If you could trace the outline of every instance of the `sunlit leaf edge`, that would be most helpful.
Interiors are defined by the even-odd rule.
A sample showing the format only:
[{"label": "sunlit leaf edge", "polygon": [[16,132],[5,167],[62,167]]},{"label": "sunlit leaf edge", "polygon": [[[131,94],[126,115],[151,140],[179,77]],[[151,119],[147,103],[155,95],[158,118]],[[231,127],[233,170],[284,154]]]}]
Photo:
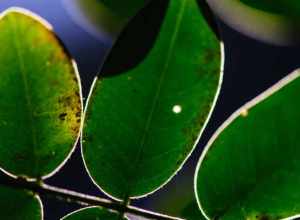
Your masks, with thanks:
[{"label": "sunlit leaf edge", "polygon": [[[202,163],[206,157],[207,153],[209,152],[210,148],[215,141],[222,132],[237,118],[241,115],[245,114],[250,109],[256,105],[263,101],[287,85],[294,80],[300,77],[300,69],[297,69],[291,73],[260,94],[250,101],[245,104],[233,113],[216,131],[212,136],[204,148],[196,167],[194,178],[194,191],[197,203],[200,210],[203,216],[208,220],[210,220],[210,219],[205,212],[201,204],[201,199],[200,201],[198,193],[197,184],[198,174],[201,168]],[[284,220],[293,219],[300,217],[300,213],[299,215],[292,216],[284,219]]]},{"label": "sunlit leaf edge", "polygon": [[[60,220],[64,220],[73,215],[74,214],[87,210],[97,208],[103,209],[102,208],[98,206],[90,206],[88,207],[82,208],[74,211],[68,214],[61,218],[60,219]],[[128,217],[124,216],[126,217],[123,218],[129,220]],[[104,219],[102,220],[106,220],[108,219]],[[103,208],[105,211],[106,209]],[[107,210],[108,212],[110,211],[108,210]]]},{"label": "sunlit leaf edge", "polygon": [[[208,123],[215,108],[216,103],[219,97],[219,96],[223,82],[225,55],[225,51],[224,44],[222,40],[220,40],[221,63],[220,69],[220,73],[218,85],[214,99],[209,113],[202,128],[201,129],[195,142],[189,153],[188,153],[186,157],[180,165],[170,177],[163,183],[157,188],[150,192],[142,195],[140,196],[135,196],[128,198],[131,199],[140,199],[148,196],[154,193],[162,188],[171,181],[174,176],[180,171],[195,149]],[[102,188],[94,179],[90,173],[90,172],[86,164],[86,162],[83,153],[83,139],[81,135],[80,139],[81,151],[81,155],[85,169],[87,172],[94,185],[98,188],[107,196],[117,201],[122,201],[122,200],[111,195]],[[93,96],[93,92],[96,87],[98,78],[98,76],[96,76],[91,86],[84,110],[83,117],[83,123],[85,120],[85,118],[91,97]]]},{"label": "sunlit leaf edge", "polygon": [[[30,18],[40,23],[41,24],[53,34],[60,44],[60,45],[66,54],[69,58],[72,64],[76,79],[79,90],[79,95],[81,103],[81,118],[80,127],[77,136],[71,149],[69,153],[66,157],[53,171],[48,174],[41,177],[43,180],[51,177],[57,173],[66,163],[69,159],[75,150],[76,146],[80,140],[81,132],[83,125],[83,97],[82,92],[81,79],[76,61],[74,60],[62,41],[57,35],[54,31],[54,29],[52,25],[46,20],[37,14],[25,8],[19,7],[17,7],[13,6],[15,7],[10,7],[0,13],[0,20],[10,13],[19,13],[29,17]],[[18,176],[0,167],[0,170],[10,177],[17,178]],[[28,181],[32,181],[37,179],[36,178],[27,178]]]}]

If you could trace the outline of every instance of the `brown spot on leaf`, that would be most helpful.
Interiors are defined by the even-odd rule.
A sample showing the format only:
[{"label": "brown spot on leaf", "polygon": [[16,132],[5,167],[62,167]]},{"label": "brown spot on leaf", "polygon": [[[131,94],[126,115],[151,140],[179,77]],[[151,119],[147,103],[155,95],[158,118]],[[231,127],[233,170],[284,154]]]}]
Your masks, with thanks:
[{"label": "brown spot on leaf", "polygon": [[65,120],[65,118],[67,115],[67,113],[61,113],[59,116],[60,121],[61,120]]}]

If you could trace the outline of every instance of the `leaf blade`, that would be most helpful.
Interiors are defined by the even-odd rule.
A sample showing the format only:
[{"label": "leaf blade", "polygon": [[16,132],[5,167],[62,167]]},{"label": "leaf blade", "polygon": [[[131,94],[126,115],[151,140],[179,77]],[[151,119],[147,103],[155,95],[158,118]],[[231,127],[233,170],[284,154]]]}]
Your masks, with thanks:
[{"label": "leaf blade", "polygon": [[0,116],[1,123],[0,130],[2,137],[0,141],[0,165],[8,174],[32,178],[45,177],[54,172],[65,160],[72,150],[78,137],[81,120],[82,105],[78,74],[74,63],[58,39],[49,28],[51,27],[37,16],[28,11],[18,8],[12,8],[2,13],[0,24],[1,33],[0,37],[1,43],[0,62],[1,76],[0,94],[3,96],[0,102],[1,111]]},{"label": "leaf blade", "polygon": [[[176,1],[171,1],[163,24],[154,47],[140,64],[124,73],[109,77],[102,73],[99,80],[94,82],[93,92],[89,97],[88,105],[85,115],[85,122],[82,147],[85,164],[90,174],[103,190],[112,196],[120,199],[143,196],[155,190],[170,179],[180,167],[194,146],[205,123],[215,99],[222,76],[220,73],[221,59],[219,42],[206,23],[200,12],[195,0]],[[194,48],[186,43],[186,39],[199,48]],[[165,164],[158,164],[161,159],[165,159]],[[163,173],[160,166],[166,168]],[[112,126],[113,122],[117,129]],[[206,70],[201,66],[205,65]]]},{"label": "leaf blade", "polygon": [[41,202],[38,196],[35,196],[31,193],[26,191],[13,189],[1,186],[0,189],[0,202],[1,212],[0,214],[1,218],[9,220],[43,220],[42,206]]},{"label": "leaf blade", "polygon": [[[221,219],[232,219],[247,218],[251,219],[260,218],[279,219],[291,217],[299,213],[299,209],[297,205],[298,195],[294,190],[298,183],[299,177],[298,173],[299,169],[295,163],[298,154],[296,144],[298,127],[296,123],[299,116],[297,110],[300,104],[292,100],[298,95],[299,81],[299,71],[297,70],[276,84],[271,88],[244,106],[232,115],[218,130],[208,144],[198,164],[195,179],[195,190],[201,210],[206,214],[207,219],[217,217]],[[239,135],[239,131],[243,131],[243,135]],[[251,143],[255,140],[255,144]]]}]

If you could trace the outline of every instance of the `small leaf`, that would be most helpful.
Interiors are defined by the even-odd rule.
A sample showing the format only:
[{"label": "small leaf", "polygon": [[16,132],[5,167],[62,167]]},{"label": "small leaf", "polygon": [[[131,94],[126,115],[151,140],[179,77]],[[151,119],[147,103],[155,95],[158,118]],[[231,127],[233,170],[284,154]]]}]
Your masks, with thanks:
[{"label": "small leaf", "polygon": [[48,25],[29,12],[22,9],[13,8],[2,13],[0,24],[0,97],[0,166],[6,171],[14,175],[35,178],[45,177],[58,168],[70,153],[78,136],[80,126],[82,108],[81,99],[81,91],[79,85],[79,79],[73,62]]},{"label": "small leaf", "polygon": [[120,219],[126,220],[128,218],[121,218],[120,215],[120,214],[108,211],[99,207],[88,207],[90,208],[85,208],[74,212],[68,215],[61,219],[62,220],[122,220]]},{"label": "small leaf", "polygon": [[220,43],[214,33],[207,24],[201,13],[195,0],[171,0],[169,4],[161,29],[154,46],[143,60],[139,64],[125,72],[111,76],[102,71],[99,80],[95,81],[88,103],[83,136],[83,154],[86,165],[93,179],[106,192],[112,196],[121,199],[128,197],[141,197],[156,190],[168,181],[180,168],[194,147],[205,124],[214,102],[215,97],[218,90],[221,76],[220,71],[221,62]]},{"label": "small leaf", "polygon": [[278,0],[274,1],[264,0],[229,0],[225,1],[213,0],[208,0],[208,2],[217,15],[221,17],[224,21],[232,27],[241,32],[254,38],[268,42],[281,45],[298,44],[300,41],[300,0]]},{"label": "small leaf", "polygon": [[277,219],[283,219],[300,213],[300,193],[298,189],[300,182],[300,165],[299,161],[300,153],[299,143],[300,119],[300,104],[299,100],[300,80],[300,70],[291,74],[262,94],[248,103],[232,115],[217,131],[208,144],[199,162],[197,174],[195,178],[196,192],[201,209],[209,219]]},{"label": "small leaf", "polygon": [[0,218],[7,220],[43,220],[42,207],[41,202],[38,196],[34,196],[32,193],[25,191],[18,190],[0,186]]}]

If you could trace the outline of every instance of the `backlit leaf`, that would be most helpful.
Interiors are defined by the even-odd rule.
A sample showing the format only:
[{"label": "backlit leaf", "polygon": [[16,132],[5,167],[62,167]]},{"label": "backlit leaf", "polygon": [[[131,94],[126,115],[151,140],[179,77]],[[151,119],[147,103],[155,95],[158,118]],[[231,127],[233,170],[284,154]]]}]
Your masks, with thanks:
[{"label": "backlit leaf", "polygon": [[1,219],[10,220],[42,220],[42,206],[39,198],[31,193],[26,191],[18,190],[4,187],[0,185],[0,215]]},{"label": "backlit leaf", "polygon": [[46,177],[61,165],[73,148],[74,144],[77,139],[81,122],[81,116],[82,108],[79,81],[74,63],[48,25],[39,18],[24,10],[13,8],[2,13],[0,23],[0,103],[0,167],[11,174],[33,178]]},{"label": "backlit leaf", "polygon": [[234,113],[217,131],[208,144],[200,161],[195,179],[196,192],[200,207],[209,219],[224,219],[228,220],[245,219],[249,220],[260,219],[283,219],[300,213],[300,193],[298,189],[300,182],[300,165],[299,161],[300,153],[299,143],[300,119],[300,104],[299,100],[300,80],[300,71],[296,71],[284,79]]},{"label": "backlit leaf", "polygon": [[113,76],[102,72],[94,84],[89,98],[83,135],[83,154],[86,166],[94,180],[105,192],[114,197],[121,199],[144,196],[156,190],[168,181],[180,168],[194,147],[205,124],[214,102],[222,74],[220,70],[221,62],[220,42],[207,24],[195,0],[173,0],[169,2],[164,20],[154,46],[147,55],[145,59],[131,69]]}]

